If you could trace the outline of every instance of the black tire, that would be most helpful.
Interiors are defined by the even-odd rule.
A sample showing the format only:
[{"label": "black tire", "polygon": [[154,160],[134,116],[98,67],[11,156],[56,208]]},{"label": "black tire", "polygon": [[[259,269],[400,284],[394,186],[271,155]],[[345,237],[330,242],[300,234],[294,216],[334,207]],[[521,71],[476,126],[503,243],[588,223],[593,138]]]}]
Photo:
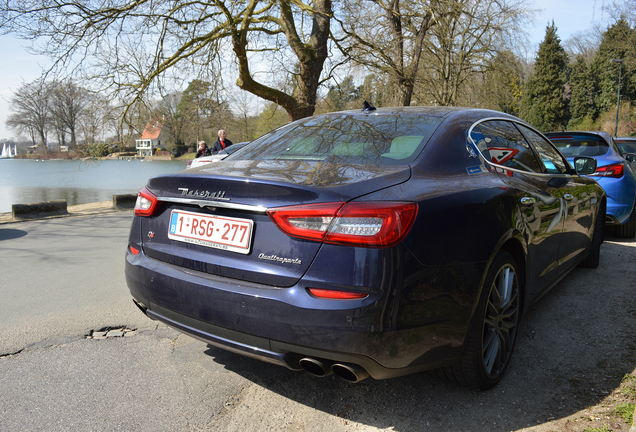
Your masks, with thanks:
[{"label": "black tire", "polygon": [[614,228],[614,233],[616,237],[621,238],[625,238],[630,239],[635,237],[636,233],[636,207],[632,212],[628,220],[625,224],[617,225]]},{"label": "black tire", "polygon": [[516,339],[521,313],[521,288],[516,264],[512,255],[505,251],[500,251],[493,261],[488,271],[483,290],[474,320],[468,332],[465,350],[459,363],[436,371],[440,376],[479,390],[485,390],[494,386],[502,379],[509,364]]},{"label": "black tire", "polygon": [[588,255],[584,261],[580,263],[580,267],[591,268],[597,268],[600,261],[600,249],[604,239],[605,225],[606,207],[605,202],[603,202],[598,212],[594,228],[590,249]]}]

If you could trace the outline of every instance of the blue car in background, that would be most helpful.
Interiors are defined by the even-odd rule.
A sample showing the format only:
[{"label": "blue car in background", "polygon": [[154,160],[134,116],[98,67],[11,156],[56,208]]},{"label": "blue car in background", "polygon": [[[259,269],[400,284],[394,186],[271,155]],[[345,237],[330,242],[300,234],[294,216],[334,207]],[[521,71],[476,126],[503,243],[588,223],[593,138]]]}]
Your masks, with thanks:
[{"label": "blue car in background", "polygon": [[[634,173],[636,169],[636,155],[621,149],[609,133],[600,131],[565,131],[545,134],[560,150],[572,165],[575,157],[583,156],[594,157],[597,161],[597,171],[588,175],[596,180],[605,191],[607,195],[607,202],[606,225],[614,227],[615,236],[623,238],[633,238],[636,233],[636,213],[634,209],[636,194],[636,177]],[[625,150],[629,150],[626,146]]]}]

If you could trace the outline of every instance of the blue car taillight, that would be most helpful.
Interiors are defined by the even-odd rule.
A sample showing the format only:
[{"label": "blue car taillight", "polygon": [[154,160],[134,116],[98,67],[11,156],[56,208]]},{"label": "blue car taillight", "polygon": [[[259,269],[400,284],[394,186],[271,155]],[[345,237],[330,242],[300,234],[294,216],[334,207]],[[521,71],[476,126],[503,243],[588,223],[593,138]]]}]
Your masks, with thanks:
[{"label": "blue car taillight", "polygon": [[406,202],[352,202],[348,203],[337,202],[295,206],[270,209],[267,213],[276,225],[284,232],[293,237],[335,244],[368,247],[390,247],[400,242],[406,235],[410,229],[417,213],[417,204]]},{"label": "blue car taillight", "polygon": [[625,167],[623,163],[617,163],[613,164],[600,167],[593,173],[588,176],[595,177],[606,177],[619,178],[624,175]]}]

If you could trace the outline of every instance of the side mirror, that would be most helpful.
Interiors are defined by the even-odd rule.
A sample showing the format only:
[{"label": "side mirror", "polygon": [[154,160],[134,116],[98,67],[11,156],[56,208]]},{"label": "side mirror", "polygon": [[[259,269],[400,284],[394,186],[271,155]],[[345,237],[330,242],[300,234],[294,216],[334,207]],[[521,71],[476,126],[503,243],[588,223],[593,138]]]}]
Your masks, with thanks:
[{"label": "side mirror", "polygon": [[626,153],[622,156],[629,162],[635,162],[636,160],[636,154],[632,153]]},{"label": "side mirror", "polygon": [[574,167],[577,174],[582,175],[586,175],[591,174],[595,172],[597,167],[597,163],[596,159],[589,157],[574,157]]}]

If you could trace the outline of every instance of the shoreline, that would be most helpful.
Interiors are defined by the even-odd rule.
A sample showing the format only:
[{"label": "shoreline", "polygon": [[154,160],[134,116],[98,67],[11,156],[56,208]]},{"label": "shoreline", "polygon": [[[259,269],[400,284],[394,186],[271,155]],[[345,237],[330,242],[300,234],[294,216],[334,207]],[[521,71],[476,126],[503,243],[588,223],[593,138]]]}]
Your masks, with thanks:
[{"label": "shoreline", "polygon": [[68,213],[54,215],[44,214],[40,216],[25,218],[14,218],[12,212],[0,213],[0,225],[33,221],[57,218],[92,215],[126,211],[131,211],[133,207],[127,208],[129,207],[116,206],[113,200],[107,200],[105,201],[68,206],[67,209]]},{"label": "shoreline", "polygon": [[70,156],[69,153],[52,152],[46,156],[42,154],[20,154],[11,158],[3,158],[7,160],[24,160],[43,161],[66,160],[97,160],[101,161],[106,160],[136,160],[159,161],[186,161],[192,159],[194,159],[195,153],[187,153],[179,157],[165,156],[144,156],[132,155],[128,153],[113,153],[107,156],[100,157],[86,156]]}]

